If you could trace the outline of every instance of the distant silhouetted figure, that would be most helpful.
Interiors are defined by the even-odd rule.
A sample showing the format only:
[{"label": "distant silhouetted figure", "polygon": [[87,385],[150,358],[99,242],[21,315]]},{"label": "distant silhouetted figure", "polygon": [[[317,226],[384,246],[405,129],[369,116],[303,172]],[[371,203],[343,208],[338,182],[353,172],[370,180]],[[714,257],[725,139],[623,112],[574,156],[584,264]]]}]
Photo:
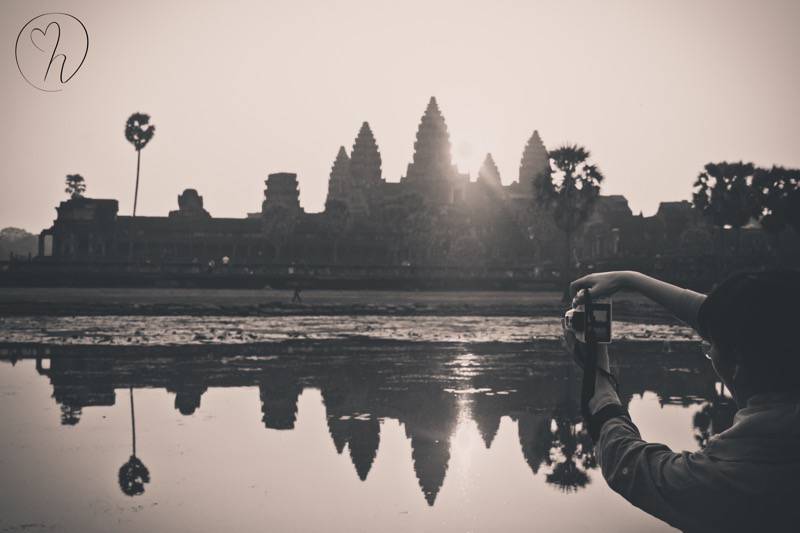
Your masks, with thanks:
[{"label": "distant silhouetted figure", "polygon": [[302,302],[301,295],[301,287],[298,285],[296,285],[293,292],[292,303],[300,303]]}]

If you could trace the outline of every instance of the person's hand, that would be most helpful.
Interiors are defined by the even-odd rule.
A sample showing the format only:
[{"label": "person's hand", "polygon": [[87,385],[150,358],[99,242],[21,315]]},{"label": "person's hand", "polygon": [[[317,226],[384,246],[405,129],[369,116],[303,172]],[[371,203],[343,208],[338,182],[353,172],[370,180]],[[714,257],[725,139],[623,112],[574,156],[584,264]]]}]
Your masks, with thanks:
[{"label": "person's hand", "polygon": [[586,356],[586,352],[582,347],[583,345],[577,339],[573,331],[567,328],[565,321],[562,317],[561,322],[565,350],[571,355],[578,366],[584,369],[584,363]]},{"label": "person's hand", "polygon": [[[621,404],[614,385],[609,378],[610,372],[610,364],[607,345],[603,344],[597,344],[597,367],[600,371],[596,373],[595,380],[595,393],[589,401],[589,409],[592,414],[596,413],[605,406],[611,404]],[[562,325],[565,347],[580,367],[584,369],[584,362],[587,354],[586,349],[586,345],[578,341],[573,332],[566,327],[562,318]]]},{"label": "person's hand", "polygon": [[589,288],[592,298],[601,298],[609,296],[628,286],[632,273],[627,271],[611,271],[613,272],[596,273],[585,276],[573,281],[570,285],[570,294],[573,298],[573,306],[582,302],[583,296],[581,291]]}]

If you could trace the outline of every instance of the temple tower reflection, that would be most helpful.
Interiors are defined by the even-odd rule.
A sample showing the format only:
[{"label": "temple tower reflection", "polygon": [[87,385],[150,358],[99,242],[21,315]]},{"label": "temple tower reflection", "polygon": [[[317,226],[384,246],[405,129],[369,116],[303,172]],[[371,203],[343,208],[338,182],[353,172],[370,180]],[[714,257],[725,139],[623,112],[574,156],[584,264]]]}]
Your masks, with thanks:
[{"label": "temple tower reflection", "polygon": [[285,369],[270,369],[259,378],[259,394],[261,403],[262,421],[267,429],[285,430],[293,429],[296,421],[298,396],[303,389],[293,371]]}]

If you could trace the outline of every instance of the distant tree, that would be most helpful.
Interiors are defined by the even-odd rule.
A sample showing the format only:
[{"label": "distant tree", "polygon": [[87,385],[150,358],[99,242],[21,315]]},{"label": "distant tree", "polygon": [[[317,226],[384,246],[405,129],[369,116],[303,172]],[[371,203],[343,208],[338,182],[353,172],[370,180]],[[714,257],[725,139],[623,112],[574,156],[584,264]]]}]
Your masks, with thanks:
[{"label": "distant tree", "polygon": [[[771,169],[756,168],[753,174],[752,187],[754,195],[754,215],[764,230],[777,237],[787,226],[792,225],[793,212],[791,203],[800,193],[800,169],[788,169],[774,165]],[[800,230],[796,225],[794,230]]]},{"label": "distant tree", "polygon": [[85,179],[81,175],[77,174],[73,174],[71,175],[67,175],[65,181],[66,185],[65,192],[71,196],[72,199],[82,197],[86,189]]},{"label": "distant tree", "polygon": [[8,227],[0,230],[0,259],[5,260],[12,256],[32,256],[37,254],[38,250],[38,236],[32,234],[20,228]]},{"label": "distant tree", "polygon": [[604,178],[597,166],[589,163],[590,152],[584,148],[576,145],[565,145],[549,152],[551,168],[550,174],[544,173],[534,178],[534,191],[537,204],[550,208],[556,225],[565,234],[564,267],[564,281],[567,287],[570,280],[573,239],[574,234],[588,218],[600,191],[600,185]]},{"label": "distant tree", "polygon": [[149,115],[137,112],[131,115],[126,122],[125,135],[127,140],[132,143],[137,153],[136,181],[133,211],[133,215],[135,218],[138,198],[139,179],[141,151],[148,143],[152,139],[155,130],[155,126],[149,123],[150,119]]},{"label": "distant tree", "polygon": [[754,165],[750,163],[735,162],[707,163],[694,184],[693,205],[719,229],[719,242],[723,256],[725,251],[724,232],[725,228],[732,227],[736,233],[736,244],[738,252],[740,241],[740,228],[748,223],[753,216],[755,206],[754,195],[750,186],[754,172]]}]

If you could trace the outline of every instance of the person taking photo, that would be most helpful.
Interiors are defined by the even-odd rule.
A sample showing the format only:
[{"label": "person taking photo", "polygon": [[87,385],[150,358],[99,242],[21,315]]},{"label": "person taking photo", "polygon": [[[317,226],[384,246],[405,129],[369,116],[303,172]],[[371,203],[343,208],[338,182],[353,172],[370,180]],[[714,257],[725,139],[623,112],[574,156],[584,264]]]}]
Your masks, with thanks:
[{"label": "person taking photo", "polygon": [[[570,287],[574,306],[585,300],[587,288],[591,299],[608,297],[620,291],[635,291],[658,303],[699,332],[707,347],[706,355],[720,379],[730,391],[739,408],[731,428],[711,438],[701,451],[676,453],[663,444],[644,442],[635,424],[620,402],[610,370],[607,345],[599,343],[593,395],[588,400],[586,423],[593,438],[602,473],[609,486],[636,507],[686,532],[705,531],[800,531],[800,331],[800,271],[775,271],[736,274],[716,286],[708,296],[684,289],[635,272],[612,272],[591,274],[574,281]],[[589,347],[577,341],[573,333],[565,328],[566,347],[581,361]]]}]

